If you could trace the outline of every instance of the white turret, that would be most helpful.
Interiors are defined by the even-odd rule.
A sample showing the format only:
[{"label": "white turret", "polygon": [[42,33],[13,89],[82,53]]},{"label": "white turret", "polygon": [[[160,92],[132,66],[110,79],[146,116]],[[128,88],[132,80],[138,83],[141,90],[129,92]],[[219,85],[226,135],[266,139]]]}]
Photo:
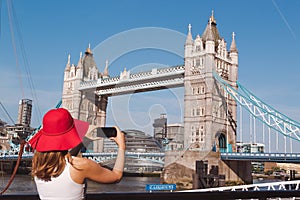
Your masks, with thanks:
[{"label": "white turret", "polygon": [[209,21],[209,25],[207,34],[206,43],[206,52],[209,53],[215,53],[215,46],[214,35],[212,29],[212,18],[210,18]]},{"label": "white turret", "polygon": [[192,53],[193,45],[193,40],[191,30],[192,27],[190,23],[188,26],[188,32],[185,44],[185,57],[191,57]]},{"label": "white turret", "polygon": [[232,63],[231,69],[230,80],[232,80],[234,83],[238,78],[238,51],[236,47],[235,37],[235,33],[233,31],[232,36],[232,42],[230,48],[230,55],[229,53]]},{"label": "white turret", "polygon": [[106,62],[105,68],[103,73],[102,78],[109,78],[108,65],[108,64],[109,63],[107,59]]}]

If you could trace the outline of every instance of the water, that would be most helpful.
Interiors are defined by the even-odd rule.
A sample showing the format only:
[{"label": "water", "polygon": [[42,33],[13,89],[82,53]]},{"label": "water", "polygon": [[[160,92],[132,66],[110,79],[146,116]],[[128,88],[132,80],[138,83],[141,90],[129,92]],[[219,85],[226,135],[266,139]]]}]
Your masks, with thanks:
[{"label": "water", "polygon": [[[156,184],[160,183],[160,177],[124,177],[119,183],[113,184],[100,184],[90,181],[88,181],[87,193],[108,193],[129,192],[146,192],[145,189],[146,184]],[[16,175],[12,183],[9,188],[4,194],[37,194],[36,186],[31,176],[27,175]],[[0,186],[1,192],[8,182],[10,178],[10,175],[1,175]]]}]

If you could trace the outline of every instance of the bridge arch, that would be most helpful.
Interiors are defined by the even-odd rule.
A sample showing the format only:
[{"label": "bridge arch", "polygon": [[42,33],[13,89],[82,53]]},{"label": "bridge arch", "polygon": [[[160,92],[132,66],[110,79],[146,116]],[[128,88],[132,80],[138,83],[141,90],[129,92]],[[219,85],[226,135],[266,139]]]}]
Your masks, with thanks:
[{"label": "bridge arch", "polygon": [[226,133],[222,132],[224,131],[219,131],[218,133],[217,131],[215,138],[217,146],[216,150],[220,152],[227,152],[227,142]]}]

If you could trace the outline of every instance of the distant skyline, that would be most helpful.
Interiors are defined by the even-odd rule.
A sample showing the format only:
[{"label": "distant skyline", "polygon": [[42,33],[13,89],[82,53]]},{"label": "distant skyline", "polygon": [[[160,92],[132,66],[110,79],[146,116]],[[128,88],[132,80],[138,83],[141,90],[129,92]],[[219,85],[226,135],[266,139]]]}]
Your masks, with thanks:
[{"label": "distant skyline", "polygon": [[[221,1],[173,1],[169,0],[163,1],[156,0],[148,1],[129,0],[125,1],[102,1],[92,0],[88,1],[76,0],[72,1],[56,0],[37,1],[33,0],[21,1],[2,1],[1,3],[0,44],[0,67],[1,71],[0,100],[14,120],[17,121],[18,103],[21,98],[33,99],[34,108],[32,120],[32,126],[37,127],[41,122],[42,115],[48,110],[54,107],[61,98],[63,82],[64,69],[70,53],[72,63],[77,64],[80,52],[84,52],[90,43],[99,70],[103,71],[106,58],[109,62],[109,71],[111,76],[118,76],[123,69],[137,72],[149,68],[152,63],[162,66],[179,65],[183,63],[184,40],[188,30],[188,24],[192,25],[193,39],[198,33],[201,37],[213,9],[220,35],[226,40],[228,49],[232,38],[232,32],[236,33],[236,41],[239,54],[239,82],[267,103],[293,119],[300,121],[299,87],[300,63],[300,47],[299,36],[300,30],[299,15],[300,1],[267,0],[239,1],[235,0]],[[126,96],[114,97],[108,106],[107,125],[117,124],[123,129],[137,129],[151,133],[153,119],[158,117],[162,112],[166,112],[169,123],[183,123],[183,88]],[[132,40],[121,36],[118,44],[118,36],[136,33],[136,38],[142,42],[157,41],[157,46],[150,47],[145,44],[136,50]],[[32,96],[28,82],[28,74],[30,76],[39,105]],[[152,35],[151,30],[160,30],[164,33],[169,33],[160,37]],[[0,108],[0,119],[10,122]],[[118,55],[118,50],[127,48],[122,55]],[[174,32],[175,38],[166,38]],[[15,37],[15,46],[11,38]],[[9,13],[7,6],[12,6]],[[169,49],[163,49],[165,44]],[[170,43],[163,43],[169,39]],[[35,111],[38,106],[40,111]],[[14,34],[10,34],[13,28]]]}]

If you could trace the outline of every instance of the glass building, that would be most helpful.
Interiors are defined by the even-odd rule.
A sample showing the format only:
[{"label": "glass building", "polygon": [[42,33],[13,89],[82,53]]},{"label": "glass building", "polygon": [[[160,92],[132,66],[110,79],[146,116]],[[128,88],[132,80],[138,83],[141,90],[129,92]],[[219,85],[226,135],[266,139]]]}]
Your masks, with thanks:
[{"label": "glass building", "polygon": [[[135,130],[125,130],[126,136],[126,152],[130,152],[130,156],[125,156],[125,163],[124,172],[127,173],[140,173],[138,174],[146,173],[161,172],[164,165],[155,155],[155,153],[162,153],[162,148],[159,142],[153,137],[141,131]],[[104,153],[116,152],[117,148],[116,144],[108,139],[104,139]],[[115,162],[115,158],[104,162],[102,165],[112,168]],[[141,155],[138,153],[144,153]],[[147,156],[144,155],[147,154]]]}]

